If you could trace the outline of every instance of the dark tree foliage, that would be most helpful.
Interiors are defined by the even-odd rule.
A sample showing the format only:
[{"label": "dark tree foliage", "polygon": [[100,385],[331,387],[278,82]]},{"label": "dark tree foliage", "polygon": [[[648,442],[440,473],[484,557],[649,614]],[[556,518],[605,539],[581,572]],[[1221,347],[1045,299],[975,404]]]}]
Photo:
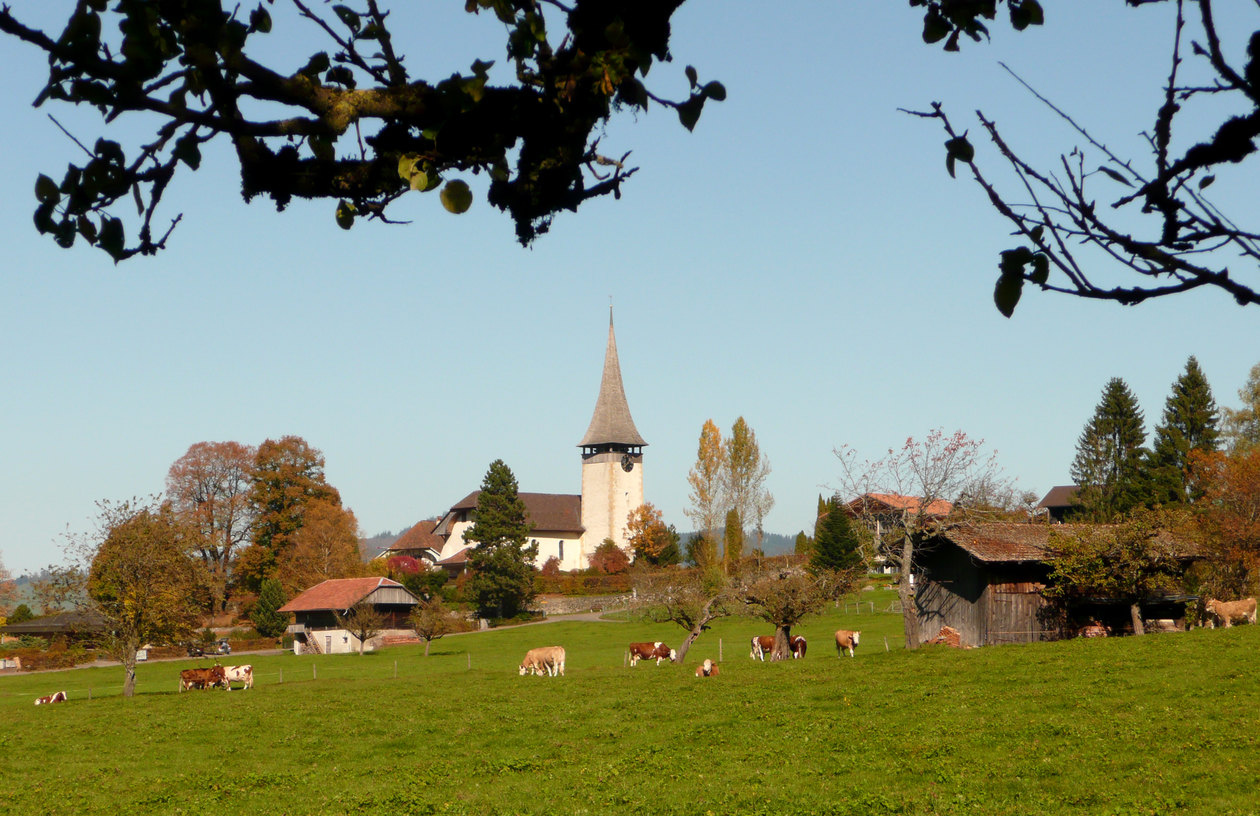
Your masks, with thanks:
[{"label": "dark tree foliage", "polygon": [[[49,78],[37,101],[92,105],[106,121],[138,113],[155,123],[151,137],[128,145],[100,138],[59,182],[42,174],[36,184],[38,229],[67,248],[79,238],[119,260],[162,250],[179,216],[165,226],[154,219],[165,191],[180,173],[198,170],[204,146],[215,139],[232,144],[246,201],[266,195],[282,210],[294,197],[330,200],[329,217],[348,230],[358,217],[385,219],[388,205],[405,194],[438,189],[443,207],[458,214],[470,207],[472,192],[464,176],[487,174],[489,203],[511,215],[521,244],[546,231],[554,215],[609,192],[617,196],[635,168],[599,152],[599,137],[616,110],[646,111],[651,102],[674,110],[685,127],[693,128],[707,99],[722,100],[726,92],[718,82],[699,83],[696,71],[688,66],[689,98],[674,102],[651,93],[643,81],[654,62],[670,61],[670,19],[683,0],[466,0],[466,10],[505,28],[505,52],[478,59],[463,73],[427,79],[411,76],[404,51],[443,33],[394,26],[386,0],[363,0],[338,6],[303,0],[254,0],[243,5],[210,0],[78,0],[60,35],[25,26],[7,7],[0,8],[0,30],[40,49],[48,56]],[[273,37],[294,41],[309,33],[306,64],[264,64],[259,56]],[[125,228],[122,216],[134,205],[140,209],[137,225]],[[507,69],[490,74],[494,61],[505,58]]]},{"label": "dark tree foliage", "polygon": [[723,555],[724,567],[728,573],[735,571],[743,555],[744,541],[743,520],[738,509],[732,508],[726,513],[723,531]]},{"label": "dark tree foliage", "polygon": [[1148,469],[1153,500],[1159,503],[1181,503],[1198,499],[1197,491],[1191,489],[1192,480],[1190,473],[1191,451],[1213,452],[1219,448],[1219,415],[1208,381],[1192,355],[1187,361],[1185,370],[1173,384],[1171,393],[1166,401],[1161,423],[1156,427]]},{"label": "dark tree foliage", "polygon": [[478,498],[474,524],[464,532],[464,541],[475,545],[469,554],[469,567],[472,574],[468,584],[468,592],[483,614],[505,619],[515,616],[533,599],[535,593],[532,562],[537,556],[537,545],[526,543],[530,530],[524,503],[519,497],[517,481],[509,467],[501,460],[495,460],[490,466],[483,480]]},{"label": "dark tree foliage", "polygon": [[1143,415],[1133,394],[1121,378],[1112,378],[1106,386],[1094,413],[1079,437],[1070,473],[1079,488],[1075,500],[1083,517],[1096,521],[1108,521],[1144,503],[1149,493],[1143,465],[1147,453],[1143,447],[1146,438]]},{"label": "dark tree foliage", "polygon": [[285,604],[286,600],[281,583],[274,579],[265,579],[261,584],[258,598],[250,614],[250,618],[257,632],[264,637],[278,637],[283,634],[288,625],[290,615],[277,611]]},{"label": "dark tree foliage", "polygon": [[814,542],[810,555],[809,563],[811,572],[817,573],[856,570],[862,563],[862,559],[858,534],[846,510],[838,500],[834,499],[827,506],[827,511],[820,516],[817,522]]},{"label": "dark tree foliage", "polygon": [[[1080,143],[1063,152],[1056,167],[1036,168],[1003,138],[995,121],[977,110],[977,119],[1001,160],[1015,175],[1008,192],[981,169],[975,146],[953,124],[938,101],[915,115],[938,120],[949,138],[945,143],[947,169],[951,177],[962,163],[1021,240],[1017,246],[1001,252],[994,301],[1001,313],[1011,316],[1026,284],[1048,291],[1129,304],[1208,287],[1226,292],[1241,305],[1260,305],[1260,232],[1219,209],[1207,189],[1221,173],[1246,173],[1238,167],[1256,156],[1255,138],[1260,135],[1260,31],[1219,29],[1211,0],[1126,0],[1127,4],[1167,6],[1171,49],[1168,74],[1151,80],[1162,85],[1161,99],[1148,132],[1149,159],[1143,160],[1116,154],[1056,104],[1037,96],[1076,130]],[[924,36],[926,42],[946,41],[945,50],[957,50],[960,32],[977,41],[989,34],[982,21],[994,18],[1000,0],[910,0],[911,6],[926,6]],[[1015,29],[1043,22],[1041,8],[1034,1],[1005,0]]]},{"label": "dark tree foliage", "polygon": [[17,605],[12,612],[7,617],[7,624],[14,624],[28,621],[34,618],[33,612],[27,604],[23,603]]}]

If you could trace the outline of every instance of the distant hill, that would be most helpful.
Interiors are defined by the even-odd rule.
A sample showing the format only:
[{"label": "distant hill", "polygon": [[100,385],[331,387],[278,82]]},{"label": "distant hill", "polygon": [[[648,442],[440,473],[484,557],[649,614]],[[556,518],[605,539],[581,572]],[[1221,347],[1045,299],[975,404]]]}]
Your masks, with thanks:
[{"label": "distant hill", "polygon": [[405,528],[397,533],[386,531],[364,539],[360,539],[359,546],[360,554],[363,561],[370,561],[377,553],[390,546],[406,532]]},{"label": "distant hill", "polygon": [[[766,532],[764,536],[762,546],[763,551],[766,556],[773,556],[791,554],[795,552],[795,535],[785,535]],[[751,550],[754,544],[755,534],[746,534],[745,551]],[[680,541],[683,545],[695,534],[691,532],[680,532]],[[723,531],[718,530],[719,541],[723,535]]]}]

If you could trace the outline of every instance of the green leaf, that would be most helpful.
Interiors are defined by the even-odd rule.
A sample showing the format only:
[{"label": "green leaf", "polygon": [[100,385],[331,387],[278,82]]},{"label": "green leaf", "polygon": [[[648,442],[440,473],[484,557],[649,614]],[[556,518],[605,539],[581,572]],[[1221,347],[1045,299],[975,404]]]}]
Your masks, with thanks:
[{"label": "green leaf", "polygon": [[953,26],[943,17],[935,7],[930,7],[925,17],[922,37],[925,43],[930,44],[936,43],[943,39],[953,30]]},{"label": "green leaf", "polygon": [[61,194],[56,183],[48,176],[40,174],[37,179],[35,186],[35,194],[39,202],[46,204],[55,204],[60,201]]},{"label": "green leaf", "polygon": [[35,210],[34,217],[34,222],[37,229],[41,234],[46,234],[55,228],[55,224],[52,218],[55,206],[55,202],[50,201],[42,204]]},{"label": "green leaf", "polygon": [[1038,285],[1043,285],[1048,281],[1049,273],[1049,257],[1044,253],[1036,253],[1031,260],[1032,270],[1028,277],[1031,282]]},{"label": "green leaf", "polygon": [[723,84],[717,81],[712,81],[703,86],[703,92],[705,96],[719,102],[724,101],[727,95],[726,90]]},{"label": "green leaf", "polygon": [[958,160],[969,163],[973,161],[975,153],[974,148],[969,142],[965,135],[950,139],[945,144],[948,153],[955,156]]},{"label": "green leaf", "polygon": [[313,135],[308,140],[308,144],[314,156],[321,161],[333,161],[336,157],[336,153],[332,140],[325,136]]},{"label": "green leaf", "polygon": [[99,235],[98,245],[113,257],[116,262],[121,259],[124,249],[125,240],[123,224],[120,219],[111,217],[103,219]]},{"label": "green leaf", "polygon": [[1030,25],[1043,25],[1045,20],[1044,16],[1044,12],[1038,0],[1023,0],[1021,7],[1025,9]]},{"label": "green leaf", "polygon": [[251,32],[255,31],[266,34],[270,32],[272,28],[272,21],[268,11],[261,5],[250,13],[249,28]]},{"label": "green leaf", "polygon": [[404,180],[409,180],[416,170],[417,166],[421,161],[422,157],[414,153],[408,153],[400,156],[398,163],[398,173],[400,178]]},{"label": "green leaf", "polygon": [[421,192],[425,192],[431,189],[436,183],[431,181],[429,176],[424,170],[416,169],[408,178],[411,190],[417,190]]},{"label": "green leaf", "polygon": [[329,69],[331,64],[328,53],[320,52],[313,55],[308,62],[298,73],[314,80],[321,73]]},{"label": "green leaf", "polygon": [[1011,317],[1022,293],[1023,277],[1003,274],[999,278],[995,286],[994,295],[994,301],[998,310],[1007,318]]},{"label": "green leaf", "polygon": [[183,162],[194,171],[200,167],[201,155],[197,138],[190,133],[182,137],[177,141],[172,153],[174,157]]},{"label": "green leaf", "polygon": [[1130,182],[1126,179],[1118,172],[1110,168],[1101,165],[1098,170],[1114,180],[1127,186],[1132,186]]},{"label": "green leaf", "polygon": [[337,225],[345,230],[349,230],[353,225],[356,213],[353,205],[345,200],[341,200],[338,205],[335,216]]},{"label": "green leaf", "polygon": [[1215,181],[1216,177],[1213,175],[1208,175],[1199,180],[1198,185],[1198,189],[1202,190],[1211,185]]},{"label": "green leaf", "polygon": [[1022,246],[1000,252],[999,266],[1002,276],[1023,276],[1023,267],[1033,259],[1032,250]]},{"label": "green leaf", "polygon": [[689,82],[690,87],[694,89],[697,84],[697,77],[698,77],[696,69],[692,66],[688,65],[685,69],[685,74]]},{"label": "green leaf", "polygon": [[1040,242],[1044,233],[1044,225],[1036,225],[1030,232],[1032,240]]},{"label": "green leaf", "polygon": [[697,95],[692,97],[686,102],[679,104],[677,110],[680,121],[689,131],[693,131],[701,113],[705,97]]},{"label": "green leaf", "polygon": [[461,214],[467,211],[471,206],[473,198],[470,188],[464,181],[456,179],[447,183],[443,188],[440,195],[443,206],[449,211],[455,214]]},{"label": "green leaf", "polygon": [[346,6],[342,5],[335,5],[333,10],[341,20],[343,24],[356,33],[361,28],[361,22],[359,14]]}]

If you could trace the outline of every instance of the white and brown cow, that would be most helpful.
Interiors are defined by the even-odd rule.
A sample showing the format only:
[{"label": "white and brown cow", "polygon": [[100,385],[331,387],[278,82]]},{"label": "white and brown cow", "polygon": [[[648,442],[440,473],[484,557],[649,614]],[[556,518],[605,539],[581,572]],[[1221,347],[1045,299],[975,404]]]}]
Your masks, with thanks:
[{"label": "white and brown cow", "polygon": [[218,664],[212,667],[187,669],[180,672],[180,683],[179,688],[180,692],[193,688],[204,689],[222,685],[227,688],[226,674],[224,668]]},{"label": "white and brown cow", "polygon": [[658,667],[663,660],[675,661],[677,652],[662,642],[629,643],[629,663],[631,667],[635,666],[639,660],[646,660],[655,659]]},{"label": "white and brown cow", "polygon": [[566,651],[562,646],[547,646],[529,650],[519,666],[519,674],[523,677],[526,673],[541,676],[563,676],[565,672]]},{"label": "white and brown cow", "polygon": [[695,672],[695,677],[715,677],[719,675],[720,671],[718,665],[714,663],[711,659],[705,659],[702,664],[697,666]]},{"label": "white and brown cow", "polygon": [[58,692],[38,698],[34,702],[35,705],[49,704],[67,701],[67,696],[65,691],[59,691]]},{"label": "white and brown cow", "polygon": [[1248,623],[1255,624],[1257,619],[1257,600],[1253,597],[1231,602],[1225,602],[1210,598],[1204,606],[1209,615],[1209,621],[1214,627],[1215,620],[1219,620],[1225,628],[1231,627],[1234,620],[1245,619]]},{"label": "white and brown cow", "polygon": [[792,636],[790,644],[792,653],[794,659],[800,659],[805,657],[807,649],[807,640],[802,636]]},{"label": "white and brown cow", "polygon": [[859,644],[860,638],[860,631],[846,630],[837,630],[835,633],[835,640],[838,656],[843,656],[847,648],[850,657],[854,657],[854,648]]},{"label": "white and brown cow", "polygon": [[750,659],[765,661],[766,654],[772,654],[774,646],[774,636],[752,636],[751,641]]},{"label": "white and brown cow", "polygon": [[242,684],[244,689],[252,689],[253,683],[252,665],[224,666],[225,682],[230,692],[232,682],[237,682]]}]

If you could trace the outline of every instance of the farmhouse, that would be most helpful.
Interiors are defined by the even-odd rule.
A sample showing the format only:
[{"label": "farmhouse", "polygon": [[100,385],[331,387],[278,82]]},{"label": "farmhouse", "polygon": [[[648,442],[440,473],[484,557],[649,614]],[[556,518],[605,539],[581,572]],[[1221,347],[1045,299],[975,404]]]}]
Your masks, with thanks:
[{"label": "farmhouse", "polygon": [[[601,385],[591,422],[580,443],[582,469],[581,494],[519,493],[532,526],[531,541],[539,546],[536,566],[541,567],[549,558],[556,557],[562,570],[568,571],[586,568],[594,551],[606,538],[628,549],[627,521],[630,512],[643,503],[643,449],[647,444],[634,425],[623,387],[611,313]],[[474,491],[455,503],[437,523],[433,532],[443,543],[437,565],[457,575],[467,561],[464,533],[472,524],[479,491]]]},{"label": "farmhouse", "polygon": [[1054,486],[1042,499],[1037,506],[1038,509],[1044,509],[1053,523],[1063,523],[1070,520],[1075,504],[1076,495],[1079,489],[1077,485]]},{"label": "farmhouse", "polygon": [[[1040,594],[1050,572],[1048,564],[1052,533],[1066,534],[1085,529],[1087,525],[1010,523],[991,523],[962,526],[943,533],[917,559],[918,578],[914,601],[922,642],[932,638],[946,625],[960,632],[962,646],[974,646],[1030,642],[1060,638],[1062,628],[1050,618],[1050,605]],[[1128,605],[1116,599],[1096,598],[1082,605],[1077,611],[1115,631],[1123,630],[1129,618]],[[1174,595],[1151,599],[1141,605],[1143,619],[1173,621],[1173,626],[1184,626],[1185,606],[1190,596]]]},{"label": "farmhouse", "polygon": [[367,577],[327,580],[303,592],[278,610],[294,614],[295,622],[286,630],[294,636],[294,653],[343,653],[358,651],[359,643],[356,637],[342,626],[337,616],[344,616],[358,603],[369,603],[384,619],[384,626],[378,638],[371,638],[364,646],[367,651],[373,650],[379,639],[398,631],[411,632],[406,619],[419,600],[398,582],[382,577]]},{"label": "farmhouse", "polygon": [[410,528],[391,545],[380,552],[373,558],[387,560],[394,557],[410,557],[432,569],[439,559],[444,542],[434,531],[440,519],[428,519],[419,521]]}]

